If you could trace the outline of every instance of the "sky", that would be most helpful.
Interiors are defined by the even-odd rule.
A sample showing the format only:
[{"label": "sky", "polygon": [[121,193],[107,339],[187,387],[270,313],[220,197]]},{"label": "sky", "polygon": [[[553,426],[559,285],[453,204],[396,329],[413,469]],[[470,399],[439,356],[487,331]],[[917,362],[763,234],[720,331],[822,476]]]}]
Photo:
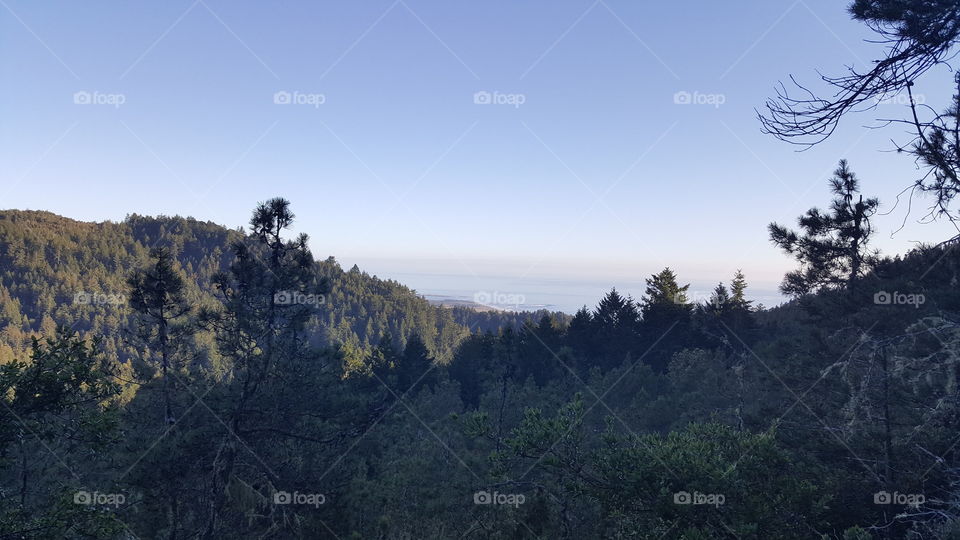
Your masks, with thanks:
[{"label": "sky", "polygon": [[[829,203],[827,181],[840,158],[848,158],[866,193],[882,200],[876,245],[890,255],[951,236],[945,225],[921,225],[922,200],[910,216],[896,195],[919,176],[910,159],[889,151],[906,136],[899,128],[865,129],[878,118],[904,114],[896,100],[844,121],[833,138],[805,152],[761,133],[755,111],[790,74],[818,89],[816,72],[840,73],[847,65],[865,67],[882,52],[836,0],[705,2],[631,2],[620,0],[495,2],[384,0],[325,2],[206,0],[151,2],[89,2],[0,0],[0,208],[41,209],[84,221],[121,220],[128,214],[190,216],[234,227],[246,225],[255,203],[278,195],[290,199],[297,217],[296,231],[310,234],[313,253],[430,290],[430,275],[443,275],[446,288],[491,287],[490,276],[504,276],[521,294],[524,280],[586,280],[600,284],[637,283],[667,265],[701,289],[743,269],[754,288],[769,297],[793,262],[769,243],[766,227],[772,221],[791,224],[808,208]],[[944,103],[950,74],[938,73],[917,89],[929,104]]]}]

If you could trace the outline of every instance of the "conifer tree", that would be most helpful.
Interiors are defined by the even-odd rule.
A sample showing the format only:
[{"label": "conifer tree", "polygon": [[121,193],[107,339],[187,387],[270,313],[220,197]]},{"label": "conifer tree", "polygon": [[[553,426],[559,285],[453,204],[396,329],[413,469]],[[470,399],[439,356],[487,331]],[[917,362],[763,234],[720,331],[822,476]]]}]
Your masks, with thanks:
[{"label": "conifer tree", "polygon": [[585,306],[579,309],[571,320],[566,330],[566,342],[579,356],[593,349],[594,334],[593,331],[593,317],[591,311]]},{"label": "conifer tree", "polygon": [[649,354],[648,362],[660,371],[665,370],[672,354],[681,348],[695,346],[691,330],[691,318],[694,306],[690,303],[687,294],[689,284],[681,286],[677,280],[676,274],[668,267],[647,279],[646,293],[641,303],[643,348],[653,347]]},{"label": "conifer tree", "polygon": [[[226,489],[234,481],[242,451],[258,447],[258,456],[246,466],[260,477],[266,476],[274,483],[281,481],[276,472],[265,467],[259,455],[270,451],[273,445],[259,446],[267,437],[291,437],[317,443],[332,436],[322,431],[330,428],[326,423],[314,421],[307,409],[317,408],[326,396],[320,387],[335,384],[337,375],[329,366],[333,361],[326,352],[315,349],[307,338],[306,329],[327,291],[326,283],[317,277],[305,234],[288,241],[282,236],[295,220],[288,201],[277,197],[257,206],[251,221],[251,240],[234,243],[234,261],[227,272],[216,275],[214,283],[223,304],[223,310],[203,312],[201,320],[216,333],[219,352],[230,361],[231,383],[217,399],[223,406],[215,413],[229,430],[221,442],[211,467],[213,475],[209,485],[207,517],[203,538],[214,538],[224,528],[223,520],[230,519],[236,526],[243,522],[241,510],[227,507]],[[332,411],[327,411],[328,418],[338,415]]]},{"label": "conifer tree", "polygon": [[635,348],[637,327],[639,316],[635,303],[632,298],[622,296],[614,288],[600,301],[592,317],[592,323],[595,337],[597,362],[604,370],[619,366],[627,357],[630,352]]},{"label": "conifer tree", "polygon": [[190,330],[184,326],[176,327],[177,323],[193,310],[185,295],[185,283],[183,277],[174,267],[172,254],[166,248],[153,248],[150,253],[152,265],[136,272],[129,278],[128,283],[131,293],[129,304],[141,316],[138,322],[138,334],[159,352],[164,406],[164,423],[173,424],[176,420],[172,410],[168,374],[177,344],[170,344],[171,337],[179,338]]},{"label": "conifer tree", "polygon": [[722,317],[724,315],[730,310],[732,302],[731,296],[729,291],[721,281],[714,289],[705,307],[706,311]]},{"label": "conifer tree", "polygon": [[846,160],[842,160],[830,181],[831,191],[834,195],[829,212],[826,213],[814,207],[797,220],[802,231],[798,233],[775,223],[769,225],[770,240],[786,253],[795,257],[801,266],[798,270],[790,272],[785,276],[780,288],[786,294],[796,296],[804,295],[825,288],[852,288],[858,280],[877,261],[876,253],[869,250],[868,245],[872,232],[871,218],[876,212],[880,202],[875,198],[864,199],[860,193],[859,181],[849,168]]},{"label": "conifer tree", "polygon": [[650,324],[657,324],[687,315],[692,311],[692,306],[687,296],[689,284],[682,286],[678,284],[676,275],[669,267],[645,280],[647,284],[644,298],[641,303],[641,314],[645,323]]},{"label": "conifer tree", "polygon": [[432,386],[436,375],[433,371],[434,363],[429,351],[419,334],[413,334],[408,340],[403,352],[399,357],[396,368],[398,388],[401,393],[413,393],[424,385]]},{"label": "conifer tree", "polygon": [[749,311],[751,308],[752,301],[746,299],[745,294],[747,286],[746,279],[742,271],[738,269],[735,274],[731,284],[731,291],[730,302],[735,309]]},{"label": "conifer tree", "polygon": [[737,270],[731,283],[731,294],[724,318],[725,331],[733,334],[727,342],[736,349],[743,349],[744,344],[752,344],[754,340],[756,327],[754,319],[752,301],[746,298],[747,281],[741,270]]}]

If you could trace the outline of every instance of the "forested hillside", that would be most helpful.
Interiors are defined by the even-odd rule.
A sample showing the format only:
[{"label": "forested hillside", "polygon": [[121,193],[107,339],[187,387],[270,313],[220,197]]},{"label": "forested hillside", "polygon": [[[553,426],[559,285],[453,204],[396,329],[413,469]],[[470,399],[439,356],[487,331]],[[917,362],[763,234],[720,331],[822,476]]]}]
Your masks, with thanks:
[{"label": "forested hillside", "polygon": [[[6,210],[0,216],[0,362],[23,356],[29,349],[31,335],[52,335],[58,324],[70,327],[84,336],[102,336],[104,353],[123,362],[139,354],[122,332],[130,325],[131,312],[126,301],[129,293],[126,281],[132,271],[148,264],[150,247],[168,247],[187,279],[187,295],[198,307],[215,303],[211,280],[215,274],[227,268],[232,260],[231,245],[245,234],[209,222],[177,217],[149,217],[130,215],[121,223],[82,223],[46,212]],[[400,283],[371,276],[355,267],[345,272],[332,256],[315,264],[315,273],[329,282],[329,289],[307,329],[319,344],[344,344],[363,349],[379,344],[383,335],[393,336],[395,346],[404,347],[410,335],[417,334],[438,358],[448,361],[457,343],[472,331],[495,330],[503,326],[518,326],[526,320],[536,320],[545,313],[517,314],[491,312],[481,314],[465,308],[447,309],[432,306]],[[200,333],[196,338],[203,354],[216,354]]]},{"label": "forested hillside", "polygon": [[[401,286],[313,260],[305,239],[284,237],[292,220],[287,202],[276,198],[256,208],[248,235],[186,220],[131,217],[123,224],[80,224],[45,213],[6,213],[3,258],[7,353],[0,374],[7,397],[1,441],[5,456],[2,531],[8,537],[174,537],[510,537],[857,538],[957,534],[960,518],[957,438],[960,331],[960,257],[951,244],[918,249],[903,258],[871,257],[860,276],[847,273],[858,252],[841,249],[825,260],[831,272],[787,275],[785,289],[806,275],[809,290],[779,308],[759,309],[749,301],[747,277],[740,273],[719,284],[708,303],[692,304],[680,277],[668,268],[648,278],[646,294],[637,301],[613,291],[571,319],[544,316],[538,321],[470,335],[448,312],[430,307]],[[73,302],[71,286],[94,294],[125,295],[121,306]],[[22,360],[16,353],[21,335],[41,333]],[[92,340],[52,324],[58,318],[70,320]],[[438,359],[437,342],[453,349],[449,362]],[[349,336],[333,348],[323,337]],[[386,337],[371,345],[368,337],[382,331]],[[402,345],[390,333],[410,332]],[[57,469],[75,472],[66,483]]]},{"label": "forested hillside", "polygon": [[[129,215],[121,222],[87,223],[41,211],[0,210],[0,540],[430,539],[565,540],[960,540],[960,121],[960,0],[846,0],[846,13],[830,2],[576,3],[323,3],[195,2],[131,6],[3,0],[3,61],[11,136],[3,137],[5,195],[13,206],[77,209],[94,195],[121,209],[176,208],[191,198],[170,181],[179,168],[219,215],[239,215],[232,201],[252,198],[248,222],[234,230],[190,218]],[[574,314],[469,310],[461,296],[437,297],[458,307],[435,306],[401,283],[342,266],[326,249],[415,254],[418,266],[446,264],[438,254],[452,243],[509,283],[524,285],[532,272],[557,272],[558,297],[618,274],[646,283],[642,295],[624,295],[618,283]],[[858,62],[789,74],[760,105],[749,73],[814,53],[830,62],[850,54]],[[758,305],[751,278],[784,260],[780,306]],[[298,202],[277,197],[255,203],[265,186],[335,201],[297,219]],[[708,298],[693,299],[686,274],[712,270],[716,284]],[[761,133],[803,148],[841,142],[787,157],[755,141]],[[768,221],[815,192],[819,203],[787,221]],[[870,110],[876,117],[863,133],[838,128]],[[856,149],[886,130],[892,147]],[[824,154],[836,150],[833,175],[820,174]],[[460,292],[460,277],[436,271],[434,277]],[[754,240],[765,235],[770,253],[758,254]],[[225,159],[233,164],[219,177],[209,175]],[[663,259],[653,275],[635,269]]]}]

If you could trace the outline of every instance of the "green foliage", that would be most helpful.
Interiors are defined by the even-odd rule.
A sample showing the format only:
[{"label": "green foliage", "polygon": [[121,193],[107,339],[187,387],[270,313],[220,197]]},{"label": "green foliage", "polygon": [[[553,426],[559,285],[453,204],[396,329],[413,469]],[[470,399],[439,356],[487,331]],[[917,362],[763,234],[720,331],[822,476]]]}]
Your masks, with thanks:
[{"label": "green foliage", "polygon": [[[230,233],[230,251],[209,260],[203,278],[195,271],[208,253],[164,230],[165,250],[144,251],[138,265],[110,277],[129,287],[130,306],[121,319],[132,332],[117,330],[114,349],[100,354],[78,335],[32,344],[26,356],[14,347],[37,331],[30,325],[0,331],[12,353],[0,363],[7,412],[1,431],[2,531],[37,531],[23,536],[120,536],[128,530],[141,537],[386,538],[484,537],[489,538],[865,538],[881,532],[893,537],[949,538],[960,521],[960,467],[953,447],[959,422],[957,372],[960,257],[947,248],[922,248],[902,258],[878,261],[854,292],[827,289],[771,310],[752,307],[740,271],[708,301],[694,306],[674,273],[667,269],[650,278],[648,293],[637,302],[614,291],[574,316],[506,317],[496,331],[467,335],[462,325],[433,324],[453,312],[430,306],[402,288],[312,257],[305,237],[286,237],[294,218],[286,201],[272,200],[255,209],[251,234]],[[124,495],[128,504],[106,508],[72,504],[71,498],[80,488]],[[922,493],[927,501],[914,509],[873,504],[877,492]],[[922,293],[925,302],[907,305],[875,303],[874,290]],[[324,494],[325,504],[301,506],[274,502],[279,493]],[[79,311],[100,320],[119,308],[91,304]],[[144,217],[127,221],[148,238],[161,238]],[[379,306],[391,316],[378,328],[364,306]],[[439,356],[435,344],[450,338],[451,361]],[[329,320],[330,311],[349,305],[359,310]],[[338,282],[365,291],[354,297],[337,290]],[[53,325],[56,304],[37,328]],[[364,327],[362,340],[348,319]]]},{"label": "green foliage", "polygon": [[771,241],[786,253],[795,257],[801,265],[801,269],[788,273],[785,277],[780,289],[786,294],[798,296],[824,288],[850,288],[876,263],[877,255],[868,250],[868,244],[873,231],[870,220],[877,210],[880,202],[875,198],[865,199],[859,193],[859,180],[842,159],[830,182],[832,194],[836,197],[832,200],[829,214],[814,207],[797,221],[804,233],[800,234],[775,223],[769,226]]},{"label": "green foliage", "polygon": [[[94,463],[104,460],[103,451],[109,446],[116,427],[116,417],[109,403],[120,394],[109,364],[102,358],[96,343],[89,343],[62,327],[55,335],[44,341],[33,339],[29,361],[12,361],[0,367],[0,399],[4,400],[0,414],[0,474],[5,486],[17,486],[0,497],[0,536],[14,538],[95,537],[116,535],[125,527],[116,514],[118,510],[78,504],[75,495],[88,487],[81,483],[86,480],[108,485],[95,474]],[[82,479],[73,471],[87,472]]]}]

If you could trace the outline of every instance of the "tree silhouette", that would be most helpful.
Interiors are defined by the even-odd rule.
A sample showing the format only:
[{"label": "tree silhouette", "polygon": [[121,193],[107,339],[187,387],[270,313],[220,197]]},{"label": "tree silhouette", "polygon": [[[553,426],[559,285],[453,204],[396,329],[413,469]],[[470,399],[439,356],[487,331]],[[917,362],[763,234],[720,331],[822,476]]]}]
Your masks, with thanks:
[{"label": "tree silhouette", "polygon": [[952,72],[951,64],[960,35],[960,5],[954,0],[855,0],[849,8],[852,18],[863,23],[879,37],[874,42],[886,46],[883,58],[876,60],[867,72],[849,68],[845,75],[820,77],[833,91],[830,97],[821,97],[792,78],[797,93],[793,94],[781,83],[776,97],[767,101],[765,114],[758,114],[765,132],[787,142],[804,145],[814,145],[828,138],[835,130],[842,117],[866,109],[873,109],[885,99],[906,93],[909,113],[898,119],[881,119],[884,125],[904,124],[913,136],[907,143],[897,145],[897,151],[910,154],[926,172],[907,189],[933,195],[934,202],[927,217],[946,217],[960,231],[956,215],[949,210],[949,204],[960,191],[960,142],[955,135],[960,129],[960,73],[955,78],[957,93],[941,114],[916,98],[914,88],[915,82],[935,66],[944,66]]},{"label": "tree silhouette", "polygon": [[150,254],[153,263],[150,267],[137,271],[129,278],[128,283],[131,291],[130,306],[141,315],[138,325],[139,334],[152,346],[156,346],[161,358],[162,391],[164,403],[164,422],[169,425],[176,422],[172,409],[168,376],[173,353],[177,346],[170,343],[171,336],[181,337],[185,332],[190,332],[184,327],[175,327],[177,322],[192,311],[192,307],[185,296],[185,283],[180,273],[175,270],[173,263],[174,259],[167,248],[153,248]]},{"label": "tree silhouette", "polygon": [[402,393],[413,393],[425,385],[431,386],[435,384],[436,373],[433,369],[433,360],[428,349],[419,335],[413,334],[408,340],[403,352],[398,359],[396,368],[398,389]]},{"label": "tree silhouette", "polygon": [[799,296],[824,288],[850,288],[876,262],[876,254],[868,251],[868,243],[873,231],[870,220],[875,213],[879,204],[876,198],[865,199],[859,193],[859,182],[845,160],[841,160],[839,166],[830,182],[832,192],[835,196],[828,214],[814,207],[798,219],[802,233],[795,232],[775,223],[769,224],[770,240],[788,254],[793,255],[801,265],[800,269],[787,273],[780,287],[785,294]]},{"label": "tree silhouette", "polygon": [[620,365],[635,347],[639,315],[635,303],[631,298],[621,295],[613,288],[599,303],[592,317],[592,325],[595,338],[595,354],[598,364],[604,369],[609,369]]},{"label": "tree silhouette", "polygon": [[642,340],[645,347],[653,347],[649,354],[649,363],[660,371],[665,371],[673,353],[684,347],[695,346],[691,330],[691,319],[694,307],[687,297],[688,285],[679,285],[676,274],[668,267],[647,279],[645,295],[641,302],[641,313],[642,317],[641,332]]}]

